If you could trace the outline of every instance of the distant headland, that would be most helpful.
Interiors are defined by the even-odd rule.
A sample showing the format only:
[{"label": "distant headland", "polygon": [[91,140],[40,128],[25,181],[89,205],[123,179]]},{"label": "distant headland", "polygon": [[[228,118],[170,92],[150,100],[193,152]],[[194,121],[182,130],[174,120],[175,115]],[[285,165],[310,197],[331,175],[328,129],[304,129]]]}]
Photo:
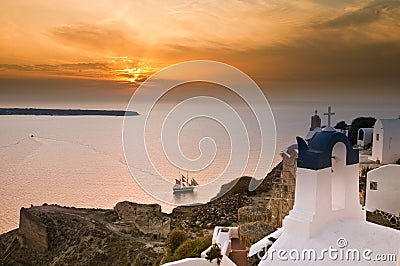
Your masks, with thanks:
[{"label": "distant headland", "polygon": [[139,115],[137,112],[133,111],[109,110],[91,110],[69,109],[47,109],[25,108],[0,108],[0,115],[26,115],[49,116],[135,116]]}]

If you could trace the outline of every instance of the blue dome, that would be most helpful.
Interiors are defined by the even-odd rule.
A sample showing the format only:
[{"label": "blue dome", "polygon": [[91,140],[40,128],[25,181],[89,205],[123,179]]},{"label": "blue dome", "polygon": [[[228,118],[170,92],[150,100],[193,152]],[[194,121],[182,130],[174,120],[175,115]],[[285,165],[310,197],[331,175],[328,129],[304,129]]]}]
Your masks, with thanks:
[{"label": "blue dome", "polygon": [[341,142],[345,144],[347,152],[346,157],[346,165],[358,164],[359,160],[359,155],[358,150],[353,149],[351,144],[347,136],[342,133],[334,131],[322,131],[316,133],[311,139],[308,144],[301,138],[297,136],[298,147],[299,153],[297,161],[297,166],[300,168],[305,168],[309,169],[316,170],[327,168],[332,166],[332,150],[336,143]]}]

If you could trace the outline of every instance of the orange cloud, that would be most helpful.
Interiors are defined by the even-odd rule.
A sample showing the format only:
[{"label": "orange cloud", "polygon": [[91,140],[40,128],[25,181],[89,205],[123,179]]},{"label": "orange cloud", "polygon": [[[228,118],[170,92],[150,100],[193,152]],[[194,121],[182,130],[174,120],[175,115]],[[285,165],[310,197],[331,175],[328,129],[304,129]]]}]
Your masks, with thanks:
[{"label": "orange cloud", "polygon": [[52,1],[26,1],[2,1],[0,12],[0,30],[4,33],[0,37],[0,76],[55,76],[140,82],[159,69],[170,64],[192,59],[206,59],[222,61],[235,66],[262,81],[297,81],[301,82],[318,80],[328,82],[339,79],[368,81],[369,79],[396,80],[396,71],[399,67],[400,57],[400,36],[397,29],[400,22],[400,5],[397,1],[377,0],[364,2],[327,0],[237,1],[127,1],[58,1],[56,6]]}]

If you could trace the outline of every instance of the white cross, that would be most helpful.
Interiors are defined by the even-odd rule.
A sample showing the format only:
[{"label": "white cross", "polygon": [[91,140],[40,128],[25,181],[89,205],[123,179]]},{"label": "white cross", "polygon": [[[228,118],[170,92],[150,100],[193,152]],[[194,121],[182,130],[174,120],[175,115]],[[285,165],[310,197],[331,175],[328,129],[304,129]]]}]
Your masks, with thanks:
[{"label": "white cross", "polygon": [[331,110],[331,106],[328,106],[328,112],[323,114],[328,116],[328,125],[326,126],[331,127],[331,116],[335,115],[335,113],[332,113]]}]

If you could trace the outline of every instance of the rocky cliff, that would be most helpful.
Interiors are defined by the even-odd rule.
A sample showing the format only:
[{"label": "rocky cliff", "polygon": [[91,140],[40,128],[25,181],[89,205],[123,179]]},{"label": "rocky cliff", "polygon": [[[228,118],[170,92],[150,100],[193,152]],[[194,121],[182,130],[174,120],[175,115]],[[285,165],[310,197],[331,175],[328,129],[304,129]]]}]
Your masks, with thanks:
[{"label": "rocky cliff", "polygon": [[162,243],[158,240],[153,240],[151,235],[147,235],[129,220],[119,219],[117,213],[113,210],[68,208],[55,205],[47,205],[43,206],[37,206],[21,210],[19,229],[0,236],[0,247],[1,263],[5,265],[69,265],[73,264],[86,265],[152,265],[163,252]]},{"label": "rocky cliff", "polygon": [[[82,209],[52,205],[35,206],[21,209],[19,229],[7,233],[0,236],[0,263],[6,265],[69,265],[73,264],[86,265],[152,265],[158,262],[164,253],[163,243],[170,230],[177,228],[184,229],[190,237],[200,236],[211,233],[215,225],[233,226],[238,224],[238,209],[247,205],[252,205],[264,202],[270,191],[272,179],[269,175],[255,192],[248,192],[249,177],[240,178],[236,184],[227,194],[209,203],[197,206],[183,206],[175,208],[171,214],[162,213],[160,205],[156,204],[141,204],[129,202],[119,202],[112,210],[96,209]],[[274,169],[270,175],[275,175]]]}]

